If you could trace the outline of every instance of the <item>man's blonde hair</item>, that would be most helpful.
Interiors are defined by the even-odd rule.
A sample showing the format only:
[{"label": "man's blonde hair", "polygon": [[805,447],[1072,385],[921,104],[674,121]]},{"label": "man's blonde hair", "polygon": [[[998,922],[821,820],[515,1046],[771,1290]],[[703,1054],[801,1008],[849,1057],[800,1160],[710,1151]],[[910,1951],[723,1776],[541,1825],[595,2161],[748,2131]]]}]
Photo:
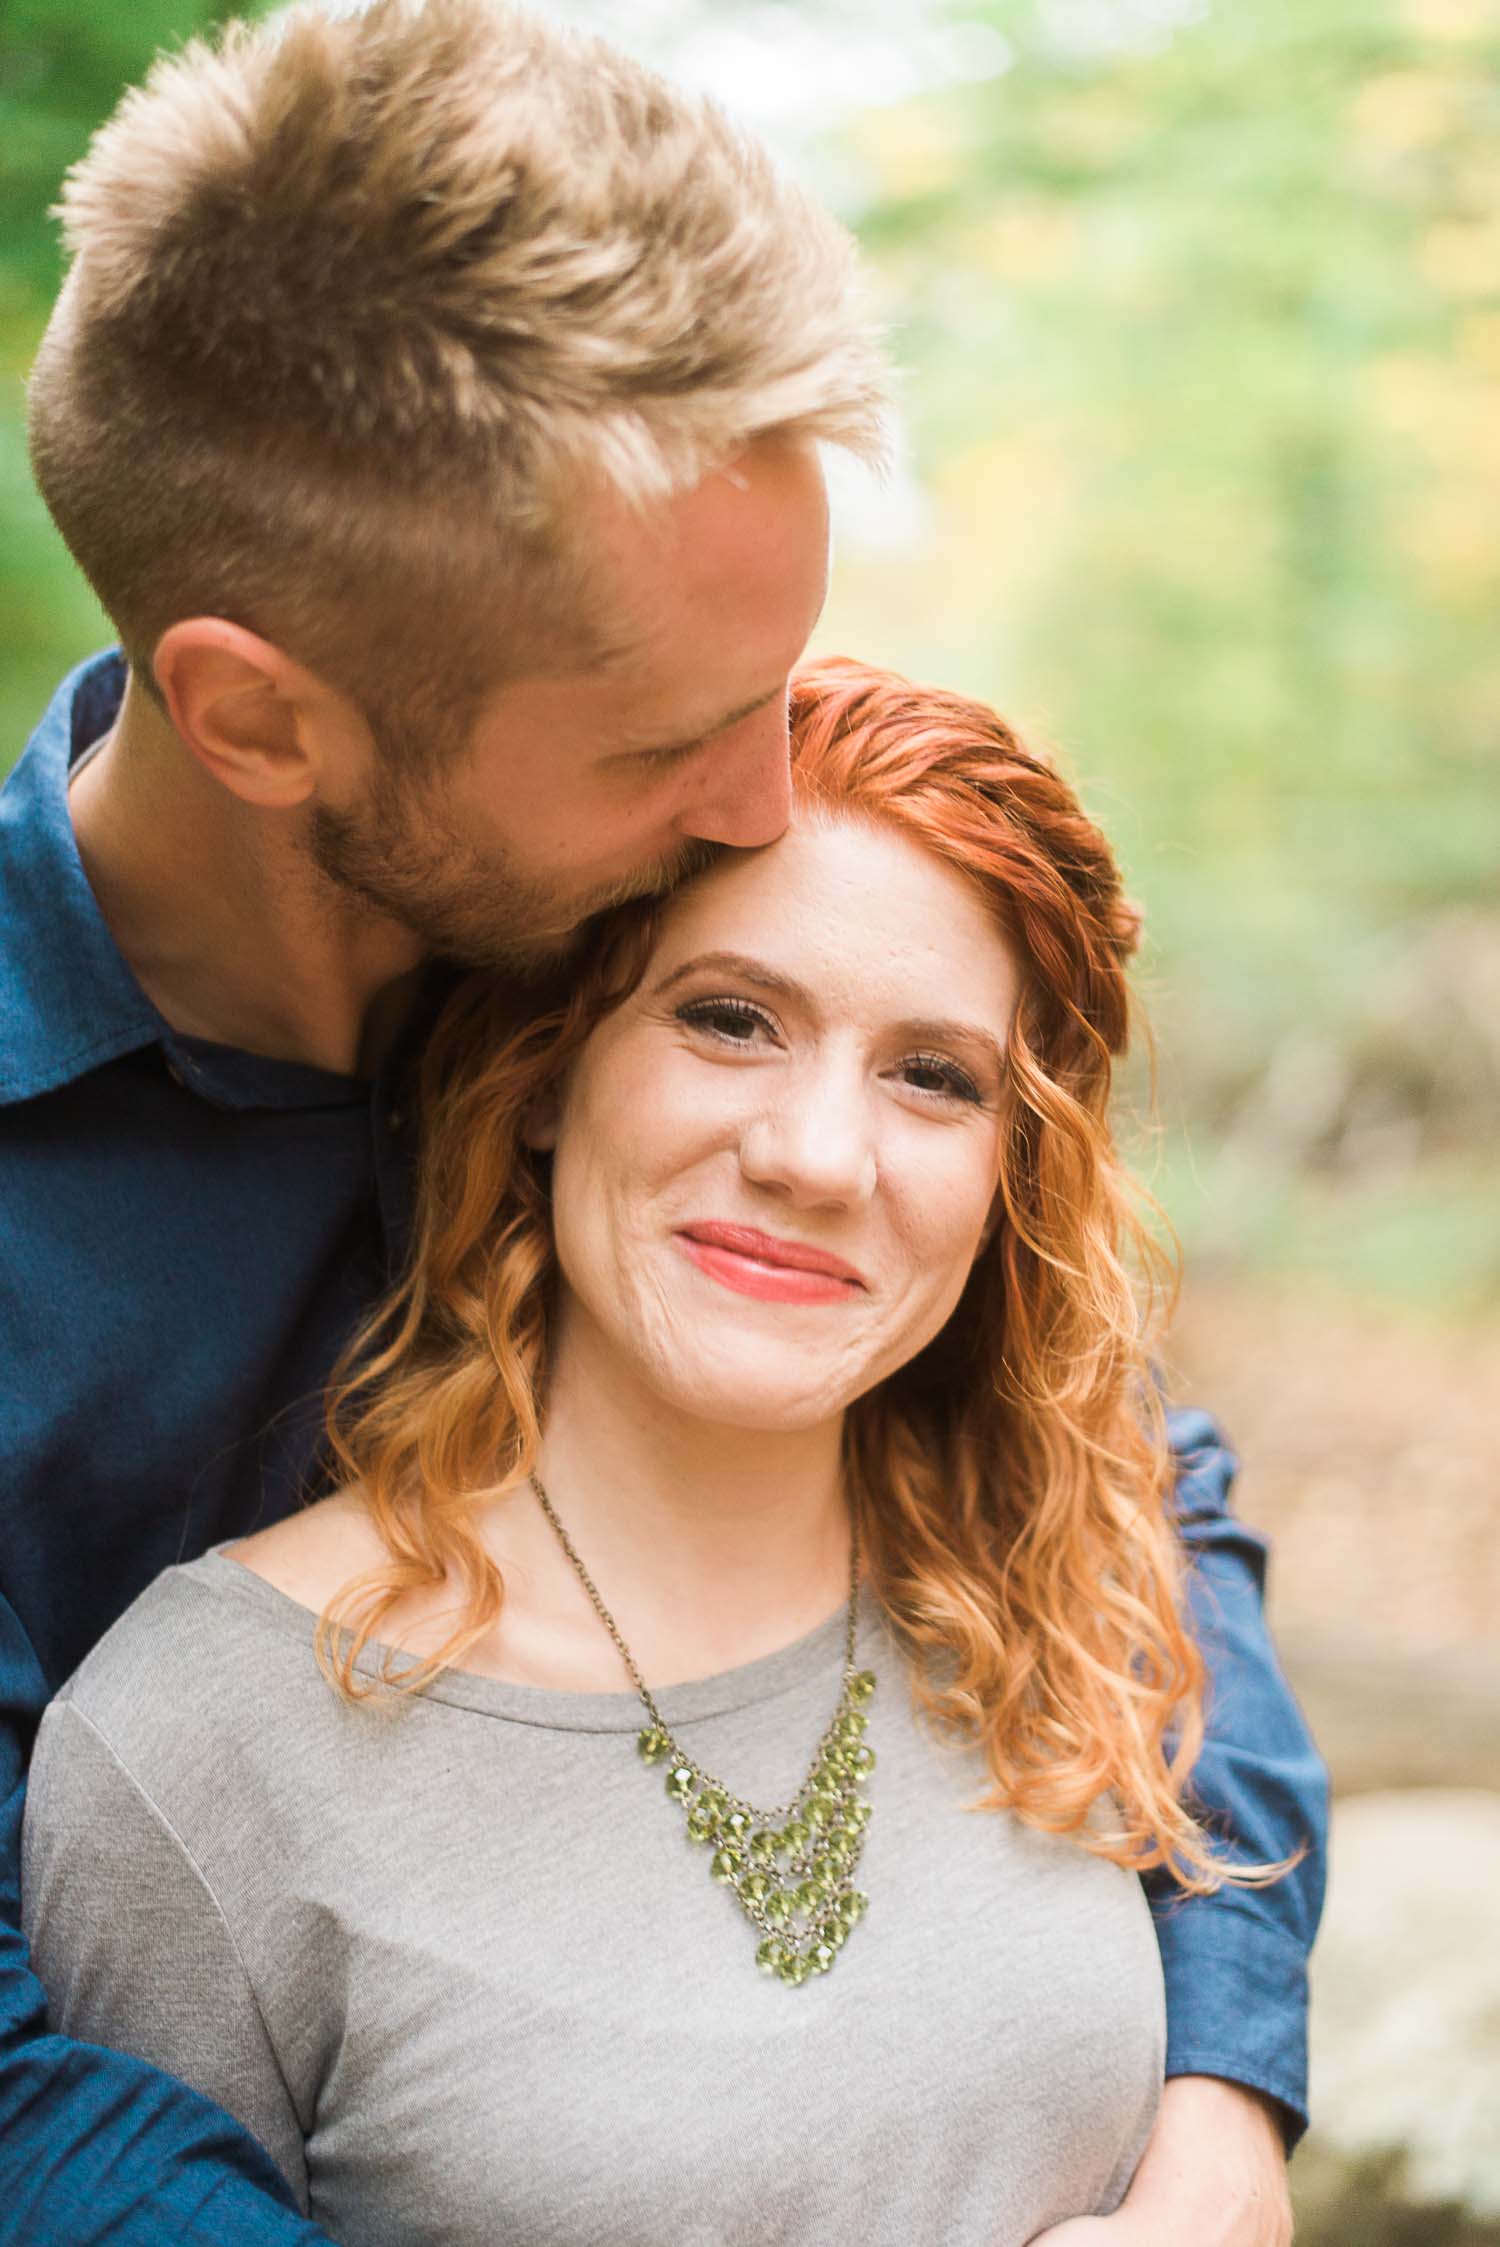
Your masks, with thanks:
[{"label": "man's blonde hair", "polygon": [[374,710],[448,707],[508,672],[589,659],[588,558],[568,536],[570,501],[599,482],[639,504],[686,489],[766,435],[830,440],[869,457],[880,449],[882,375],[848,236],[710,103],[684,95],[621,53],[494,0],[378,0],[354,12],[303,5],[157,61],[68,177],[59,207],[72,264],[30,382],[32,461],[54,518],[145,679],[161,631],[184,615],[222,614],[261,633]]}]

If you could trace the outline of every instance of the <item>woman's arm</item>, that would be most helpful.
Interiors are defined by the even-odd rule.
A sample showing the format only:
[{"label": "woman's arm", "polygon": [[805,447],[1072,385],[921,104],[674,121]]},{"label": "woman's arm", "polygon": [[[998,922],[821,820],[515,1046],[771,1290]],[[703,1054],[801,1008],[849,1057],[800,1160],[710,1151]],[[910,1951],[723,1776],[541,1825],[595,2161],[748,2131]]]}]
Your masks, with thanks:
[{"label": "woman's arm", "polygon": [[209,1887],[171,1826],[81,1709],[65,1698],[52,1704],[43,1718],[29,1782],[23,1846],[23,1921],[36,1969],[48,1991],[50,2024],[68,2036],[111,2047],[173,2074],[229,2111],[264,2145],[307,2209],[303,2132],[233,1936]]}]

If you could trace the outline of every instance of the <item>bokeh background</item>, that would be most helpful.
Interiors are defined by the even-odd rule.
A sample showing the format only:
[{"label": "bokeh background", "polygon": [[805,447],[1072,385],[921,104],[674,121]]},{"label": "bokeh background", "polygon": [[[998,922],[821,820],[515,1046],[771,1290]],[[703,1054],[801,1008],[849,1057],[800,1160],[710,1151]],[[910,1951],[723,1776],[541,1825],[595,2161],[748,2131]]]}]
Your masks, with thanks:
[{"label": "bokeh background", "polygon": [[[1287,1665],[1330,1753],[1339,1799],[1334,1885],[1315,2016],[1317,2130],[1293,2167],[1307,2247],[1481,2247],[1500,2233],[1500,889],[1500,0],[554,0],[553,12],[609,35],[725,101],[858,230],[902,377],[903,440],[887,482],[840,477],[834,596],[817,640],[979,693],[1059,750],[1120,847],[1151,932],[1142,981],[1161,1054],[1155,1123],[1141,1076],[1125,1105],[1137,1161],[1182,1238],[1187,1278],[1173,1353],[1176,1389],[1219,1412],[1244,1458],[1241,1507],[1276,1540],[1270,1599]],[[32,494],[23,453],[23,377],[59,273],[48,208],[66,166],[150,55],[231,12],[180,0],[5,0],[0,12],[0,771],[19,750],[59,674],[108,633]]]}]

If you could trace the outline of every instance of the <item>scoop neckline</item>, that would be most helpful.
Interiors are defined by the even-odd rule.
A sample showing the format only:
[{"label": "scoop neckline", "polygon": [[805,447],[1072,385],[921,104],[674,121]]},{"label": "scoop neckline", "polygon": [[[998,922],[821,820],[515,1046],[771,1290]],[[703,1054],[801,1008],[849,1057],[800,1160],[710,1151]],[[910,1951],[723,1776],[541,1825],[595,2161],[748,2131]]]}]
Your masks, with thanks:
[{"label": "scoop neckline", "polygon": [[[843,1642],[847,1623],[847,1598],[827,1618],[797,1639],[747,1663],[652,1691],[659,1711],[671,1728],[731,1713],[826,1679],[831,1711],[841,1688]],[[434,1703],[553,1730],[605,1732],[637,1731],[650,1720],[638,1693],[629,1685],[612,1692],[544,1688],[457,1669],[447,1671],[413,1698],[413,1704]],[[233,1537],[171,1573],[215,1587],[257,1609],[264,1620],[311,1651],[316,1618],[312,1610],[228,1554],[227,1545],[242,1541]],[[863,1663],[882,1651],[882,1633],[871,1595],[862,1587],[856,1615],[856,1660]],[[357,1674],[376,1679],[387,1654],[400,1664],[403,1651],[372,1641],[355,1661]]]}]

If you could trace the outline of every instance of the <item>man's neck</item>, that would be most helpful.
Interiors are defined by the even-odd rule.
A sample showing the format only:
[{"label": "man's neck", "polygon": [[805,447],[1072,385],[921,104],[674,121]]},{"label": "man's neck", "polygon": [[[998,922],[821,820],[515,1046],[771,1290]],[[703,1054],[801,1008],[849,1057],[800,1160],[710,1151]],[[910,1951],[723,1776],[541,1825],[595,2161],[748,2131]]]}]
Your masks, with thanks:
[{"label": "man's neck", "polygon": [[69,802],[80,857],[107,926],[145,993],[169,1023],[182,1034],[345,1075],[370,1074],[400,1028],[423,960],[420,944],[409,932],[333,892],[304,848],[302,815],[269,813],[242,802],[205,772],[146,694],[132,680],[114,729],[78,772]]}]

